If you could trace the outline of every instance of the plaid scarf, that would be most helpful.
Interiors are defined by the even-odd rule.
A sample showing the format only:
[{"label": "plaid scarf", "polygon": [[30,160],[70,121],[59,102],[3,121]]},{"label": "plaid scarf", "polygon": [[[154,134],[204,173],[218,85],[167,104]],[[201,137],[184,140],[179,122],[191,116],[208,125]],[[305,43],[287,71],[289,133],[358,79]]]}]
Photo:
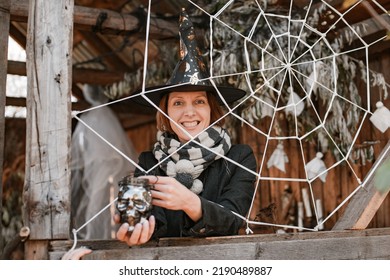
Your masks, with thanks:
[{"label": "plaid scarf", "polygon": [[168,132],[164,132],[158,131],[157,136],[157,141],[154,146],[153,153],[156,159],[160,162],[160,166],[168,176],[175,178],[181,183],[192,191],[197,194],[201,193],[203,189],[203,183],[197,177],[212,163],[227,153],[231,146],[231,140],[226,130],[218,126],[214,126],[209,128],[191,141],[183,145],[173,135]]}]

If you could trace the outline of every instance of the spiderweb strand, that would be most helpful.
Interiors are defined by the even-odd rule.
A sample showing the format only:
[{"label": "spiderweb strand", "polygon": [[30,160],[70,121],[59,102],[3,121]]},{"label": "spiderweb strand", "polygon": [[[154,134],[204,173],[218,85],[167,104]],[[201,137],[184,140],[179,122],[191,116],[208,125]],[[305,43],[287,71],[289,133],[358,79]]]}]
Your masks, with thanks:
[{"label": "spiderweb strand", "polygon": [[69,251],[71,251],[75,249],[77,245],[77,233],[81,230],[96,218],[113,204],[117,201],[118,198],[116,196],[116,198],[104,207],[92,217],[77,229],[73,229],[72,231],[73,235],[73,245]]},{"label": "spiderweb strand", "polygon": [[[246,217],[229,210],[234,215],[246,222],[247,226],[247,233],[251,233],[250,225],[274,226],[287,229],[315,231],[340,209],[359,189],[363,187],[375,170],[371,170],[363,183],[357,174],[348,159],[360,133],[364,121],[369,114],[373,114],[370,110],[370,95],[368,49],[372,45],[384,39],[384,37],[370,44],[366,43],[352,26],[343,17],[360,4],[363,0],[358,1],[342,13],[337,10],[325,1],[321,0],[322,4],[339,16],[325,31],[321,32],[307,23],[313,2],[309,3],[303,19],[292,19],[294,1],[290,1],[290,7],[287,15],[280,15],[273,13],[268,13],[263,10],[260,4],[256,1],[259,13],[247,35],[242,34],[219,18],[235,1],[233,0],[227,1],[223,7],[213,15],[192,1],[187,1],[210,18],[210,31],[209,36],[210,46],[210,75],[208,79],[215,88],[217,93],[223,101],[227,111],[221,118],[210,125],[211,126],[230,115],[247,125],[257,133],[266,138],[264,153],[268,152],[271,140],[296,140],[299,144],[299,150],[304,166],[306,166],[305,153],[303,142],[311,135],[322,130],[334,145],[341,156],[339,160],[314,177],[310,179],[305,168],[306,178],[292,178],[268,177],[263,175],[266,157],[262,157],[258,172],[254,172],[223,155],[218,156],[256,176],[255,195],[262,181],[287,181],[307,184],[310,192],[311,203],[316,206],[312,183],[322,175],[331,170],[343,162],[347,164],[358,184],[352,193],[348,196],[325,218],[318,216],[318,210],[314,206],[314,211],[317,224],[313,229],[297,226],[266,223],[259,221],[250,221],[249,216],[256,200],[253,195],[249,213]],[[314,64],[331,59],[333,65],[332,70],[333,77],[337,77],[337,67],[336,58],[358,50],[365,50],[365,65],[367,76],[367,109],[341,95],[337,91],[337,79],[334,79],[332,89],[316,80],[313,83],[332,94],[328,104],[334,104],[337,98],[355,107],[364,113],[354,137],[351,140],[350,149],[344,154],[339,147],[331,132],[326,128],[325,124],[330,115],[332,106],[329,106],[322,120],[311,99],[310,94],[300,80],[298,75],[308,80],[309,77],[290,66],[308,63]],[[244,59],[247,70],[242,72],[216,75],[213,58],[214,48],[213,40],[214,30],[213,25],[217,22],[244,41]],[[235,111],[251,98],[266,105],[273,109],[273,113],[268,131],[264,132],[236,113]],[[234,107],[230,107],[223,98],[215,84],[214,79],[241,76],[245,77],[249,91],[248,95],[238,102]],[[148,98],[147,94],[155,90],[145,91],[147,75],[149,34],[151,6],[151,1],[149,0],[147,20],[142,89],[139,94],[116,100],[84,111],[92,110],[137,96],[141,96],[186,134],[190,139],[186,144],[193,142],[214,153],[210,148],[204,146],[195,139],[198,135],[192,136],[183,128],[173,120]],[[326,38],[328,34],[339,22],[343,22],[363,45],[352,50],[336,53]],[[294,106],[295,134],[288,136],[272,136],[272,128],[278,113],[290,106]],[[296,81],[306,95],[299,102],[292,105],[281,105],[282,88],[278,89],[272,86],[272,82],[281,74],[283,75],[282,82],[292,85]],[[298,117],[296,105],[307,100],[310,104],[319,125],[300,136],[298,132]],[[263,58],[258,69],[252,69],[250,55],[248,49],[248,43],[262,51],[262,57],[266,55],[279,62],[281,66],[265,67]],[[260,19],[263,19],[272,35],[265,47],[261,47],[258,43],[253,41],[253,36]],[[298,62],[299,60],[309,53],[313,53],[314,49],[322,40],[333,54],[316,58],[311,61]],[[75,118],[81,122],[115,150],[142,171],[147,174],[159,166],[160,162],[148,170],[145,170],[132,160],[122,153],[113,145],[84,122],[76,114]],[[275,33],[273,26],[269,19],[279,18],[288,20],[288,29],[285,33],[279,34]],[[275,104],[270,104],[255,95],[264,88],[268,88],[277,93]],[[265,82],[257,88],[252,88],[249,74],[259,73]],[[317,35],[318,39],[310,45],[302,37],[305,28]],[[116,198],[78,229],[73,231],[77,242],[76,233],[117,200]],[[288,36],[287,54],[277,39],[284,36]],[[268,48],[273,42],[278,48],[282,58],[270,52]],[[302,24],[297,35],[291,34],[290,29],[293,24]],[[297,55],[293,61],[293,55],[297,52],[298,44],[305,45],[307,50]],[[176,152],[185,146],[185,144],[176,151],[167,156],[163,161],[167,160]],[[372,0],[375,4],[385,12],[387,11],[376,1]],[[271,76],[267,75],[270,70],[274,72]],[[317,70],[313,66],[316,78]],[[165,86],[166,90],[173,86]],[[383,157],[376,159],[382,161]]]}]

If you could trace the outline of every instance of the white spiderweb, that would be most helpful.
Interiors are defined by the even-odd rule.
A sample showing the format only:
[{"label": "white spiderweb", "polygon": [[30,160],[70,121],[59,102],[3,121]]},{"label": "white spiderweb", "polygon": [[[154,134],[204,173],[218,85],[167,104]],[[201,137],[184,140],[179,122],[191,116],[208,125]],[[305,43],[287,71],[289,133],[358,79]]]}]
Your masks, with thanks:
[{"label": "white spiderweb", "polygon": [[[367,43],[360,34],[364,31],[364,26],[353,27],[346,19],[352,10],[357,8],[364,1],[359,1],[341,13],[323,0],[314,5],[312,0],[306,7],[298,9],[292,0],[286,9],[267,7],[266,1],[227,1],[213,5],[200,6],[192,1],[188,1],[196,14],[208,18],[210,27],[207,37],[209,48],[208,56],[210,69],[210,82],[214,85],[228,83],[246,90],[248,94],[238,103],[231,106],[225,103],[225,114],[222,118],[232,119],[234,124],[251,131],[263,142],[262,150],[254,149],[259,165],[258,172],[254,173],[257,178],[255,195],[252,202],[251,210],[247,217],[240,217],[247,222],[247,233],[255,226],[274,226],[280,228],[296,230],[318,230],[364,185],[351,162],[356,142],[364,124],[373,113],[370,83],[374,77],[383,88],[380,98],[386,99],[388,85],[380,74],[372,72],[369,68],[368,49],[374,44],[384,39],[383,37]],[[260,190],[264,184],[275,185],[296,185],[301,191],[302,202],[297,204],[298,219],[292,223],[288,222],[280,223],[263,220],[252,213],[257,201],[261,200]],[[323,193],[326,186],[326,177],[331,175],[340,164],[346,165],[353,179],[349,184],[355,186],[330,212],[324,215],[321,202],[317,197],[318,193]],[[148,98],[147,86],[148,46],[147,42],[145,49],[142,91],[141,95],[159,110]],[[363,81],[367,82],[365,100],[361,100],[355,83],[345,82],[356,78],[358,72]],[[312,160],[318,152],[328,154],[325,166],[314,164],[316,170],[311,170]],[[129,162],[145,173],[151,173],[158,165],[146,170],[136,164],[136,160],[122,154]],[[342,42],[334,37],[333,29],[343,25]],[[363,52],[363,61],[355,60],[349,55],[354,52]],[[148,43],[151,1],[149,1],[146,37]],[[385,9],[377,2],[371,2],[380,12],[389,17]],[[303,222],[303,212],[314,221],[306,226]],[[322,27],[319,16],[328,15],[328,23]],[[285,147],[295,151],[295,155],[288,157],[284,152]],[[344,48],[344,41],[355,42],[354,48]],[[254,172],[223,156],[227,160],[252,173]],[[122,153],[101,136],[100,137],[117,152]],[[127,97],[104,105],[105,106],[131,98]],[[233,17],[241,12],[246,18]],[[273,155],[275,148],[280,154]],[[272,163],[272,158],[279,160]],[[86,223],[94,221],[93,217]],[[316,144],[313,152],[312,144]],[[230,64],[234,67],[225,67]]]}]

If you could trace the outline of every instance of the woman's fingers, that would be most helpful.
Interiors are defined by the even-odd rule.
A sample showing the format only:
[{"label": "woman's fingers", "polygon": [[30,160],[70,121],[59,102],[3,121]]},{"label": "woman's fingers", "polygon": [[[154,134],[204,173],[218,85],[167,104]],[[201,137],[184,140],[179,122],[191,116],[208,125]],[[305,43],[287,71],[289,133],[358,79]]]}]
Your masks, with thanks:
[{"label": "woman's fingers", "polygon": [[119,228],[116,235],[117,235],[117,239],[121,241],[126,241],[126,239],[128,232],[129,224],[127,223],[123,223]]},{"label": "woman's fingers", "polygon": [[172,178],[168,176],[161,176],[151,175],[147,175],[145,176],[141,176],[138,178],[146,179],[148,180],[150,184],[154,185],[159,184],[167,184],[172,183]]},{"label": "woman's fingers", "polygon": [[142,225],[142,229],[138,242],[138,244],[142,244],[148,242],[151,237],[154,231],[155,221],[154,215],[149,218],[149,221],[145,221]]},{"label": "woman's fingers", "polygon": [[62,258],[62,260],[77,260],[81,259],[84,255],[90,254],[92,251],[92,250],[85,247],[81,247],[67,252]]},{"label": "woman's fingers", "polygon": [[128,232],[129,226],[126,222],[122,225],[121,225],[117,232],[117,239],[121,241],[126,242],[129,246],[138,245],[145,243],[150,239],[154,231],[155,224],[155,220],[154,216],[150,216],[149,220],[150,221],[146,220],[142,223],[137,223],[135,226],[133,231],[132,232]]},{"label": "woman's fingers", "polygon": [[149,221],[149,236],[148,241],[151,238],[154,232],[155,226],[155,218],[152,214],[152,216],[150,216]]},{"label": "woman's fingers", "polygon": [[116,213],[115,213],[113,217],[113,222],[114,220],[115,224],[119,224],[120,222],[120,215]]},{"label": "woman's fingers", "polygon": [[129,246],[141,244],[140,242],[140,238],[142,233],[143,226],[141,225],[143,224],[137,223],[134,228],[134,229],[131,234],[128,240],[127,239],[127,243]]},{"label": "woman's fingers", "polygon": [[144,176],[140,176],[139,178],[142,179],[146,179],[150,182],[149,183],[153,185],[158,183],[162,177],[161,177],[154,175],[148,175]]}]

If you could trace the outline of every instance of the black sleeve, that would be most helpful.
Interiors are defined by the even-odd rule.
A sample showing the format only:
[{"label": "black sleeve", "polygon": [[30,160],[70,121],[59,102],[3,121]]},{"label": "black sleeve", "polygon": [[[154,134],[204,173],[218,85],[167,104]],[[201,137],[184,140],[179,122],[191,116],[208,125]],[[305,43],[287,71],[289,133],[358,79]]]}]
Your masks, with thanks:
[{"label": "black sleeve", "polygon": [[[148,168],[147,163],[149,156],[150,158],[149,152],[142,152],[139,156],[138,161],[138,165],[147,171]],[[136,168],[134,172],[134,176],[137,177],[144,175],[146,175],[147,174],[138,168]]]},{"label": "black sleeve", "polygon": [[185,226],[187,235],[192,236],[201,236],[232,235],[237,234],[243,223],[243,219],[232,213],[233,212],[244,217],[248,213],[254,193],[254,186],[256,167],[256,160],[252,150],[248,145],[236,145],[231,153],[230,158],[253,172],[249,172],[243,168],[224,159],[224,163],[220,167],[227,169],[221,172],[226,178],[220,179],[223,185],[221,194],[217,201],[213,202],[201,197],[202,217],[198,222],[194,223],[188,218]]}]

